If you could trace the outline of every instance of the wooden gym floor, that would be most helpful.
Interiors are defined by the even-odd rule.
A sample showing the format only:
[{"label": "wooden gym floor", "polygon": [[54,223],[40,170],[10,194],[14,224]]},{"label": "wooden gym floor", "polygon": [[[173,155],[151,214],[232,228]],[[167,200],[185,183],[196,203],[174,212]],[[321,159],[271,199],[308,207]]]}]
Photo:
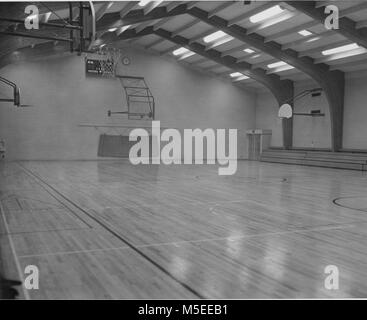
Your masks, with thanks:
[{"label": "wooden gym floor", "polygon": [[[37,265],[40,271],[40,289],[31,291],[22,290],[21,297],[34,299],[187,298],[314,298],[367,297],[367,219],[366,174],[361,172],[244,161],[238,162],[238,172],[233,176],[218,176],[216,165],[134,166],[124,161],[94,161],[0,162],[1,235],[0,241],[7,278],[20,279],[26,265]],[[332,292],[324,288],[325,270],[326,265],[337,265],[340,273],[340,289]]]}]

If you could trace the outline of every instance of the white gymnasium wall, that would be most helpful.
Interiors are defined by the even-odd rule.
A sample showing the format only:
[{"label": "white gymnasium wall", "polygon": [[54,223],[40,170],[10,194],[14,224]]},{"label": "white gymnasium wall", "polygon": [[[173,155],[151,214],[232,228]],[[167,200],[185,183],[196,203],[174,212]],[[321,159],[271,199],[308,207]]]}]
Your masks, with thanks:
[{"label": "white gymnasium wall", "polygon": [[[293,123],[293,147],[321,148],[327,148],[331,145],[330,122],[327,102],[324,95],[321,96],[313,98],[309,96],[295,102],[295,112],[309,113],[313,109],[320,109],[322,113],[326,113],[326,117],[313,117],[295,116]],[[256,123],[258,128],[267,129],[272,129],[272,134],[271,147],[279,147],[283,145],[282,136],[282,125],[281,120],[277,118],[278,110],[278,104],[276,100],[269,91],[261,90],[257,96],[256,103],[257,107],[256,112]],[[295,84],[295,95],[305,90],[317,87],[315,85]]]},{"label": "white gymnasium wall", "polygon": [[[367,150],[367,127],[366,123],[367,119],[367,72],[360,71],[346,74],[344,121],[343,147],[347,149],[360,149]],[[328,104],[324,94],[320,97],[313,98],[307,97],[298,101],[295,105],[296,112],[308,112],[312,109],[319,109],[327,115],[321,118],[317,117],[295,117],[294,120],[293,142],[295,147],[331,148],[331,139],[330,118]],[[276,101],[268,91],[262,90],[258,92],[256,100],[256,127],[260,128],[273,130],[273,135],[271,145],[276,147],[282,145],[282,137],[281,124],[277,118],[277,113],[274,107]],[[304,90],[317,87],[317,85],[309,82],[302,82],[295,85],[295,91],[298,93]]]},{"label": "white gymnasium wall", "polygon": [[[119,82],[115,79],[104,79],[85,75],[84,57],[67,54],[59,57],[8,65],[0,70],[0,74],[18,84],[22,91],[22,103],[33,104],[33,108],[16,108],[9,104],[0,104],[0,137],[6,141],[8,159],[97,159],[97,153],[99,132],[92,128],[82,128],[77,125],[83,123],[106,124],[106,123],[129,124],[122,116],[107,118],[108,109],[119,110],[125,102]],[[239,158],[247,158],[247,148],[244,131],[255,126],[255,94],[235,86],[228,82],[196,72],[165,58],[149,54],[138,50],[126,49],[124,54],[131,58],[131,65],[120,70],[124,75],[144,76],[156,99],[156,118],[161,121],[162,126],[176,128],[239,128]],[[0,84],[0,94],[11,96],[11,90]]]},{"label": "white gymnasium wall", "polygon": [[[323,92],[322,95],[318,97],[313,97],[310,95],[298,100],[294,104],[294,108],[295,112],[305,113],[309,113],[313,110],[321,110],[321,113],[325,113],[325,117],[295,116],[293,120],[293,147],[318,148],[330,148],[331,144],[330,114],[327,100]],[[312,84],[305,85],[301,83],[300,84],[296,83],[295,88],[295,95],[307,90],[319,87]]]},{"label": "white gymnasium wall", "polygon": [[347,77],[345,93],[344,125],[343,147],[349,149],[362,149],[367,150],[367,72],[360,71],[354,73]]},{"label": "white gymnasium wall", "polygon": [[277,117],[278,111],[278,105],[277,101],[270,91],[261,90],[258,94],[256,100],[256,128],[261,129],[265,129],[272,130],[271,145],[273,147],[281,147],[283,144],[282,121]]}]

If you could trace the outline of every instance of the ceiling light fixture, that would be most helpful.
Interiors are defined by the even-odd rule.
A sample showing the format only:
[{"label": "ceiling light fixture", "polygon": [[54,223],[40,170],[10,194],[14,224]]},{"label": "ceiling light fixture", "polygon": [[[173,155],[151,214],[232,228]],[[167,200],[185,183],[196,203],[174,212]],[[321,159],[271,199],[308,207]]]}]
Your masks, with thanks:
[{"label": "ceiling light fixture", "polygon": [[215,32],[209,35],[204,37],[203,40],[206,43],[210,43],[225,37],[229,35],[220,30],[220,31]]},{"label": "ceiling light fixture", "polygon": [[247,48],[243,50],[245,52],[250,54],[255,52],[253,49]]},{"label": "ceiling light fixture", "polygon": [[195,53],[183,47],[181,47],[177,49],[172,52],[174,56],[180,56],[180,60],[183,59],[187,58],[195,54]]},{"label": "ceiling light fixture", "polygon": [[271,69],[281,67],[288,65],[288,64],[282,61],[280,61],[278,62],[272,63],[267,65],[268,68]]},{"label": "ceiling light fixture", "polygon": [[353,50],[360,48],[359,47],[357,43],[352,43],[354,44],[351,44],[334,48],[322,51],[322,55],[326,56],[329,55],[345,52]]},{"label": "ceiling light fixture", "polygon": [[239,72],[234,72],[229,75],[232,78],[234,78],[233,82],[234,81],[239,81],[249,79],[249,77]]},{"label": "ceiling light fixture", "polygon": [[321,39],[321,37],[317,36],[318,37],[313,37],[306,41],[308,43],[316,41]]},{"label": "ceiling light fixture", "polygon": [[312,35],[313,33],[307,30],[302,30],[297,33],[305,37],[308,36]]},{"label": "ceiling light fixture", "polygon": [[233,78],[242,76],[243,74],[239,72],[233,72],[235,73],[231,73],[230,76],[231,77]]},{"label": "ceiling light fixture", "polygon": [[278,5],[275,5],[275,6],[265,10],[259,13],[254,15],[249,18],[250,22],[255,23],[257,23],[266,20],[275,16],[285,11]]},{"label": "ceiling light fixture", "polygon": [[173,55],[178,56],[176,55],[181,55],[186,53],[190,51],[189,50],[183,47],[181,47],[173,51]]}]

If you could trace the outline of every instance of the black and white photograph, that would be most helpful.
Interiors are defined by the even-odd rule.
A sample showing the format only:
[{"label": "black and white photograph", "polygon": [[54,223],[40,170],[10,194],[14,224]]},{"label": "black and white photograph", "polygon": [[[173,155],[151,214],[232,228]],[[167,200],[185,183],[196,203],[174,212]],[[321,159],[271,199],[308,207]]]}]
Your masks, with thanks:
[{"label": "black and white photograph", "polygon": [[[230,301],[241,300],[362,300],[367,296],[367,0],[309,1],[140,1],[0,1],[0,300],[102,300],[135,301],[135,316],[169,318],[189,316],[231,316]],[[181,307],[168,307],[169,301],[181,303]]]}]

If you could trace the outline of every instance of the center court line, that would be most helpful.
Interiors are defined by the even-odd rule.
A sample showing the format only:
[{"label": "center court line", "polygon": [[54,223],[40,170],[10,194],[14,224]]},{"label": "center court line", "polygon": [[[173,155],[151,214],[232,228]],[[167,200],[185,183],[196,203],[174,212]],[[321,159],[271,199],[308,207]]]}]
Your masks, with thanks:
[{"label": "center court line", "polygon": [[[233,237],[222,237],[212,238],[193,240],[187,240],[168,242],[156,243],[152,244],[140,245],[135,245],[136,248],[144,248],[164,246],[177,246],[185,244],[190,244],[207,242],[226,241],[233,241],[252,238],[261,237],[282,235],[293,234],[302,233],[300,234],[307,233],[318,232],[334,230],[341,230],[349,228],[354,228],[359,226],[359,222],[358,224],[351,224],[332,226],[319,227],[310,229],[291,230],[287,231],[271,232],[250,235],[246,235]],[[68,251],[53,252],[40,254],[28,255],[20,255],[19,258],[25,258],[42,257],[59,255],[63,255],[78,254],[100,252],[117,251],[121,250],[132,249],[128,246],[123,246],[117,247],[86,250]]]},{"label": "center court line", "polygon": [[5,215],[1,201],[0,202],[0,210],[1,214],[4,224],[7,235],[12,253],[13,253],[14,259],[19,276],[19,278],[22,283],[21,285],[24,296],[26,300],[30,300],[30,296],[27,290],[25,289],[24,284],[24,279],[22,269],[19,261],[19,257],[16,252],[12,237],[11,236],[8,223]]}]

